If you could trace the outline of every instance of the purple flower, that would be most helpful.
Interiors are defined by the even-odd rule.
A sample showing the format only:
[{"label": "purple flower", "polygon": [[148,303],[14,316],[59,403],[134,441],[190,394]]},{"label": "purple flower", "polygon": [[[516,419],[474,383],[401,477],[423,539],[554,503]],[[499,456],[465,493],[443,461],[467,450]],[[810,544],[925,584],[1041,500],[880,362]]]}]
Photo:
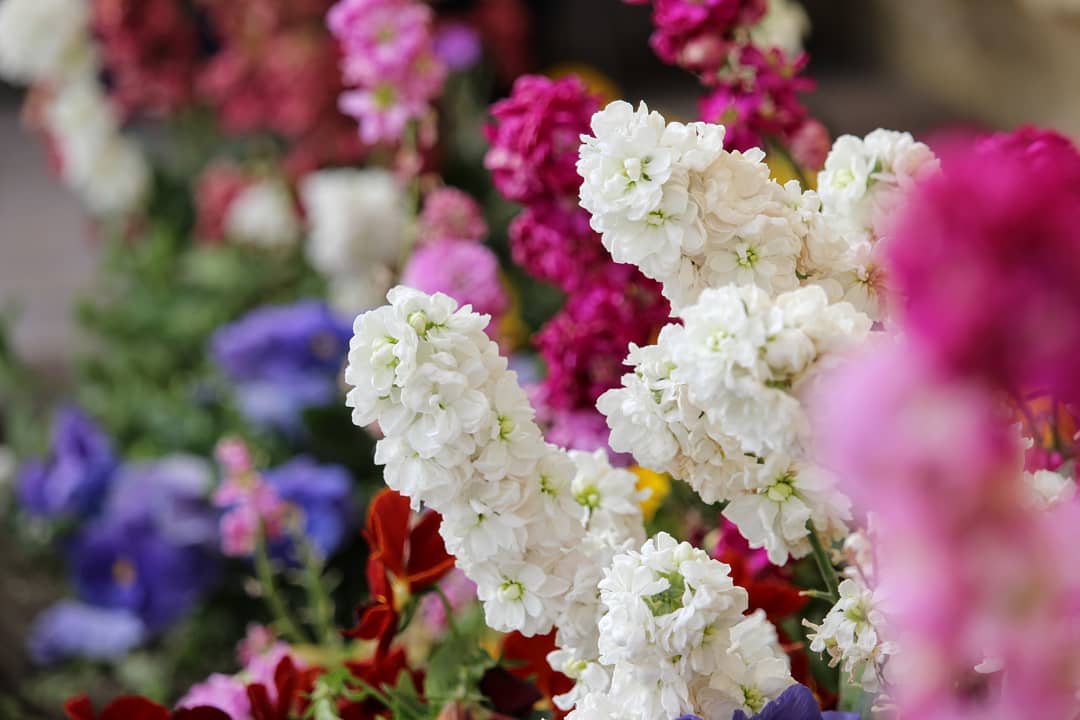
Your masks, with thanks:
[{"label": "purple flower", "polygon": [[332,403],[338,394],[337,377],[346,353],[352,329],[321,301],[306,300],[291,305],[259,308],[233,323],[218,329],[211,341],[211,354],[218,365],[230,379],[237,383],[236,400],[245,416],[257,424],[289,431],[297,430],[300,413],[304,408]]},{"label": "purple flower", "polygon": [[27,463],[21,470],[18,488],[19,501],[29,514],[50,519],[62,516],[84,516],[96,510],[106,489],[117,462],[110,440],[91,418],[76,407],[65,407],[60,410],[54,419],[52,430],[52,447],[48,458]]},{"label": "purple flower", "polygon": [[493,320],[488,327],[489,335],[509,305],[509,298],[500,280],[498,260],[489,247],[476,243],[466,243],[449,240],[441,240],[417,249],[410,258],[401,278],[403,284],[428,293],[442,292],[452,297],[461,304],[471,304],[476,312],[490,315]]},{"label": "purple flower", "polygon": [[[859,720],[859,713],[853,713],[829,711],[822,713],[812,693],[805,685],[795,684],[786,689],[777,699],[770,702],[758,713],[749,718],[742,710],[735,710],[732,720]],[[677,718],[677,720],[703,720],[700,716],[689,714]]]},{"label": "purple flower", "polygon": [[449,22],[441,27],[437,32],[434,38],[434,52],[451,71],[458,71],[465,70],[475,65],[481,58],[483,51],[481,39],[476,31],[468,25],[460,22]]},{"label": "purple flower", "polygon": [[[349,529],[352,511],[349,493],[353,482],[349,473],[345,468],[335,465],[319,465],[312,458],[298,457],[285,464],[262,473],[263,479],[291,509],[297,522],[302,523],[300,530],[318,553],[324,557],[329,556],[339,547]],[[287,542],[274,548],[277,553],[287,553],[289,549]]]},{"label": "purple flower", "polygon": [[85,604],[70,600],[62,600],[41,613],[34,621],[29,632],[28,646],[32,660],[39,665],[46,665],[74,658],[83,658],[93,660],[111,660],[121,657],[144,640],[147,631],[142,621],[133,613],[125,609],[110,609]]},{"label": "purple flower", "polygon": [[150,632],[160,630],[187,611],[214,578],[216,565],[210,550],[214,537],[214,521],[206,495],[211,480],[208,468],[196,458],[177,457],[154,463],[130,465],[122,469],[105,505],[106,512],[96,521],[82,530],[72,541],[69,562],[76,591],[80,599],[97,606],[129,611],[139,617]]}]

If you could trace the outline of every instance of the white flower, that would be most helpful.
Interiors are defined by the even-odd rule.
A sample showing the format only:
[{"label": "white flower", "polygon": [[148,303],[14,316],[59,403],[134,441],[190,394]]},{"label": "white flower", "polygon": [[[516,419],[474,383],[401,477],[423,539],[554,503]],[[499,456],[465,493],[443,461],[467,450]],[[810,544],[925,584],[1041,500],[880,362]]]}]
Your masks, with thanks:
[{"label": "white flower", "polygon": [[91,212],[102,215],[122,214],[135,208],[144,198],[151,182],[151,171],[146,159],[137,143],[118,135],[103,147],[90,171],[91,180],[76,185],[74,189],[80,194]]},{"label": "white flower", "polygon": [[228,238],[264,248],[275,248],[292,246],[298,241],[301,231],[300,222],[292,196],[284,183],[278,180],[267,179],[255,183],[242,191],[229,207],[224,219],[224,231]]},{"label": "white flower", "polygon": [[0,75],[10,81],[27,84],[54,79],[67,75],[74,65],[79,66],[88,52],[88,26],[89,4],[83,0],[4,0],[0,5]]},{"label": "white flower", "polygon": [[1036,508],[1045,509],[1070,500],[1077,494],[1077,484],[1074,478],[1046,469],[1033,472],[1024,472],[1024,478],[1028,491],[1028,501],[1031,506]]},{"label": "white flower", "polygon": [[894,653],[894,648],[885,636],[886,628],[885,617],[878,607],[878,602],[873,592],[858,580],[847,578],[839,584],[839,600],[827,614],[820,625],[815,625],[804,620],[804,625],[815,631],[807,635],[813,652],[826,652],[830,658],[830,666],[840,665],[849,678],[872,693],[880,687],[879,679],[888,656]]},{"label": "white flower", "polygon": [[[717,716],[725,717],[737,709],[756,714],[770,701],[777,697],[795,681],[791,678],[789,661],[779,646],[776,630],[766,619],[763,610],[757,610],[730,629],[730,646],[717,672],[711,676],[709,686],[727,698],[731,705],[723,708]],[[717,712],[717,699],[712,700],[710,714]]]},{"label": "white flower", "polygon": [[358,291],[352,286],[359,282],[373,282],[379,285],[380,293],[385,290],[383,276],[389,273],[377,269],[394,267],[399,261],[405,233],[405,198],[392,175],[386,170],[331,169],[318,171],[305,177],[300,185],[300,194],[310,228],[310,234],[305,247],[308,260],[315,269],[329,278],[338,290],[334,293],[342,311],[354,312],[370,307],[372,296]]},{"label": "white flower", "polygon": [[554,619],[550,612],[555,603],[550,599],[566,591],[566,585],[557,578],[547,575],[542,568],[525,562],[511,561],[464,567],[466,574],[477,583],[478,596],[484,605],[486,624],[497,631],[508,632],[516,630],[527,636],[549,632]]},{"label": "white flower", "polygon": [[807,555],[811,549],[807,524],[812,521],[816,531],[828,538],[846,535],[845,522],[850,519],[850,501],[835,489],[833,478],[815,466],[793,461],[781,454],[768,458],[763,464],[751,466],[744,475],[745,491],[734,498],[723,511],[724,516],[735,523],[752,548],[765,548],[772,563],[783,566],[790,557],[798,558]]},{"label": "white flower", "polygon": [[595,216],[614,212],[623,213],[631,220],[640,220],[660,205],[663,195],[663,185],[670,178],[678,153],[662,144],[666,123],[659,113],[649,111],[643,101],[636,111],[625,101],[614,101],[593,116],[591,126],[594,136],[583,136],[578,171],[584,181],[581,188],[581,205]]},{"label": "white flower", "polygon": [[569,455],[577,470],[571,484],[574,499],[581,506],[586,526],[591,534],[608,535],[616,545],[628,537],[640,542],[643,538],[640,502],[643,498],[636,488],[637,478],[632,472],[611,467],[606,451],[599,449],[591,453],[580,451],[570,451]]},{"label": "white flower", "polygon": [[797,55],[803,48],[803,40],[809,29],[809,17],[801,4],[792,0],[769,0],[765,14],[758,23],[750,27],[750,37],[753,44],[765,48],[778,47],[789,55]]},{"label": "white flower", "polygon": [[833,218],[835,223],[846,232],[867,233],[876,238],[888,235],[893,214],[915,184],[938,170],[939,161],[925,144],[916,142],[910,134],[878,129],[861,139],[847,134],[837,139],[819,177],[819,192],[825,213]]}]

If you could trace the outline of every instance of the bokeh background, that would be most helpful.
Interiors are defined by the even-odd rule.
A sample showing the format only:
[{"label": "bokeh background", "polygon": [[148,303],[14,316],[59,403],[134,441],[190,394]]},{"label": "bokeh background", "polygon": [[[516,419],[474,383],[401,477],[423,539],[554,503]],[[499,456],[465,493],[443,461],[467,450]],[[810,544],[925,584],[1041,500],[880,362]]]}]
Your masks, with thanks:
[{"label": "bokeh background", "polygon": [[[812,20],[810,75],[818,81],[818,91],[807,98],[812,111],[834,133],[864,133],[876,127],[903,129],[922,135],[968,127],[1007,128],[1027,121],[1051,126],[1080,137],[1080,97],[1075,70],[1080,64],[1080,3],[1075,0],[803,0]],[[97,250],[89,225],[76,199],[51,175],[45,147],[20,128],[21,92],[0,84],[0,305],[18,313],[13,337],[19,355],[50,379],[50,387],[59,395],[67,382],[70,357],[80,341],[71,318],[72,301],[91,287]],[[691,75],[660,63],[647,46],[650,25],[647,8],[626,6],[619,0],[532,0],[531,54],[533,68],[541,71],[569,64],[590,66],[608,77],[626,100],[644,99],[670,116],[693,116],[699,89]],[[9,538],[0,536],[0,690],[15,689],[27,666],[23,635],[32,615],[60,592],[32,567],[21,564]]]}]

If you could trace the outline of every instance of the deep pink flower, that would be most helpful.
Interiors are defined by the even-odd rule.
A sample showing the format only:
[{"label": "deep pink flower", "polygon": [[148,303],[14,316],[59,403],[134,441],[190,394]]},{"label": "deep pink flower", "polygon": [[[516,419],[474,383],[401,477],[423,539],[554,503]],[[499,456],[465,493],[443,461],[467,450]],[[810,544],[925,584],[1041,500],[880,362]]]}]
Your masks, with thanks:
[{"label": "deep pink flower", "polygon": [[402,283],[427,293],[442,292],[452,297],[462,304],[471,304],[476,312],[492,315],[492,321],[487,328],[489,335],[496,332],[499,319],[509,306],[509,298],[500,280],[498,260],[490,248],[478,243],[463,243],[448,238],[418,248],[409,259],[402,276]]},{"label": "deep pink flower", "polygon": [[551,283],[568,292],[575,292],[584,288],[595,273],[601,272],[613,262],[589,224],[589,214],[571,201],[563,200],[539,201],[529,206],[513,220],[509,228],[509,239],[513,260],[535,278]]},{"label": "deep pink flower", "polygon": [[488,230],[480,204],[470,194],[449,186],[435,189],[426,195],[420,218],[421,229],[419,241],[423,243],[436,242],[442,240],[453,240],[471,242],[480,242],[487,236]]},{"label": "deep pink flower", "polygon": [[641,345],[648,344],[668,318],[669,308],[661,295],[657,284],[640,276],[632,267],[613,264],[593,283],[570,297],[562,310],[535,336],[534,341],[549,373],[543,383],[548,403],[557,410],[593,407],[600,394],[618,385],[625,370],[623,364],[631,342]]},{"label": "deep pink flower", "polygon": [[821,170],[831,149],[832,139],[828,129],[820,122],[812,118],[808,118],[789,136],[790,150],[793,158],[802,168],[813,171]]},{"label": "deep pink flower", "polygon": [[1080,188],[1080,154],[1064,137],[1025,129],[1015,134],[995,137],[973,148],[944,153],[942,173],[924,183],[914,194],[888,249],[889,272],[906,329],[914,340],[945,370],[964,377],[978,376],[1017,396],[1031,390],[1044,390],[1072,403],[1080,398],[1080,374],[1075,371],[1080,340]]},{"label": "deep pink flower", "polygon": [[491,109],[494,121],[485,128],[485,134],[491,146],[485,158],[485,165],[491,172],[496,189],[507,199],[522,203],[531,203],[551,197],[576,197],[581,183],[576,168],[581,133],[588,133],[591,117],[599,107],[598,99],[589,93],[579,78],[570,76],[554,80],[540,76],[522,76],[515,81],[511,96],[494,104]]},{"label": "deep pink flower", "polygon": [[[678,65],[695,72],[706,72],[718,69],[725,59],[725,50],[732,44],[735,29],[756,23],[763,15],[767,6],[764,0],[655,0],[653,15],[655,30],[649,41],[655,53],[665,62]],[[715,51],[702,52],[702,47],[716,47]]]}]

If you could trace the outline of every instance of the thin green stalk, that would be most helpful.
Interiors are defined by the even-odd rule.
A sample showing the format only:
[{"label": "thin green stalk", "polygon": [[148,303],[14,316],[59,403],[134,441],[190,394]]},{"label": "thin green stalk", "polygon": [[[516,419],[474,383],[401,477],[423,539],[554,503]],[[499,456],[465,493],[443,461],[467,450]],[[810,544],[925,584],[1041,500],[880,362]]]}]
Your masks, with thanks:
[{"label": "thin green stalk", "polygon": [[814,558],[830,599],[834,603],[839,599],[837,575],[826,550],[811,521],[807,525],[812,552]]},{"label": "thin green stalk", "polygon": [[301,536],[297,539],[302,555],[304,587],[310,603],[312,616],[311,621],[317,632],[320,641],[324,644],[335,647],[340,646],[340,638],[334,627],[333,620],[333,607],[332,602],[322,582],[322,564],[316,553],[307,539]]},{"label": "thin green stalk", "polygon": [[[403,239],[399,261],[399,270],[404,269],[417,239],[418,228],[416,220],[420,213],[421,197],[421,190],[419,173],[410,178],[409,182],[407,211],[409,222],[409,226]],[[402,146],[402,153],[413,154],[419,152],[419,126],[418,121],[412,121],[405,128]]]},{"label": "thin green stalk", "polygon": [[256,534],[256,545],[254,557],[254,564],[257,578],[261,587],[263,596],[275,620],[275,624],[286,639],[297,644],[304,644],[307,640],[303,633],[291,617],[285,604],[278,592],[274,580],[274,571],[269,557],[265,534],[261,528]]}]

